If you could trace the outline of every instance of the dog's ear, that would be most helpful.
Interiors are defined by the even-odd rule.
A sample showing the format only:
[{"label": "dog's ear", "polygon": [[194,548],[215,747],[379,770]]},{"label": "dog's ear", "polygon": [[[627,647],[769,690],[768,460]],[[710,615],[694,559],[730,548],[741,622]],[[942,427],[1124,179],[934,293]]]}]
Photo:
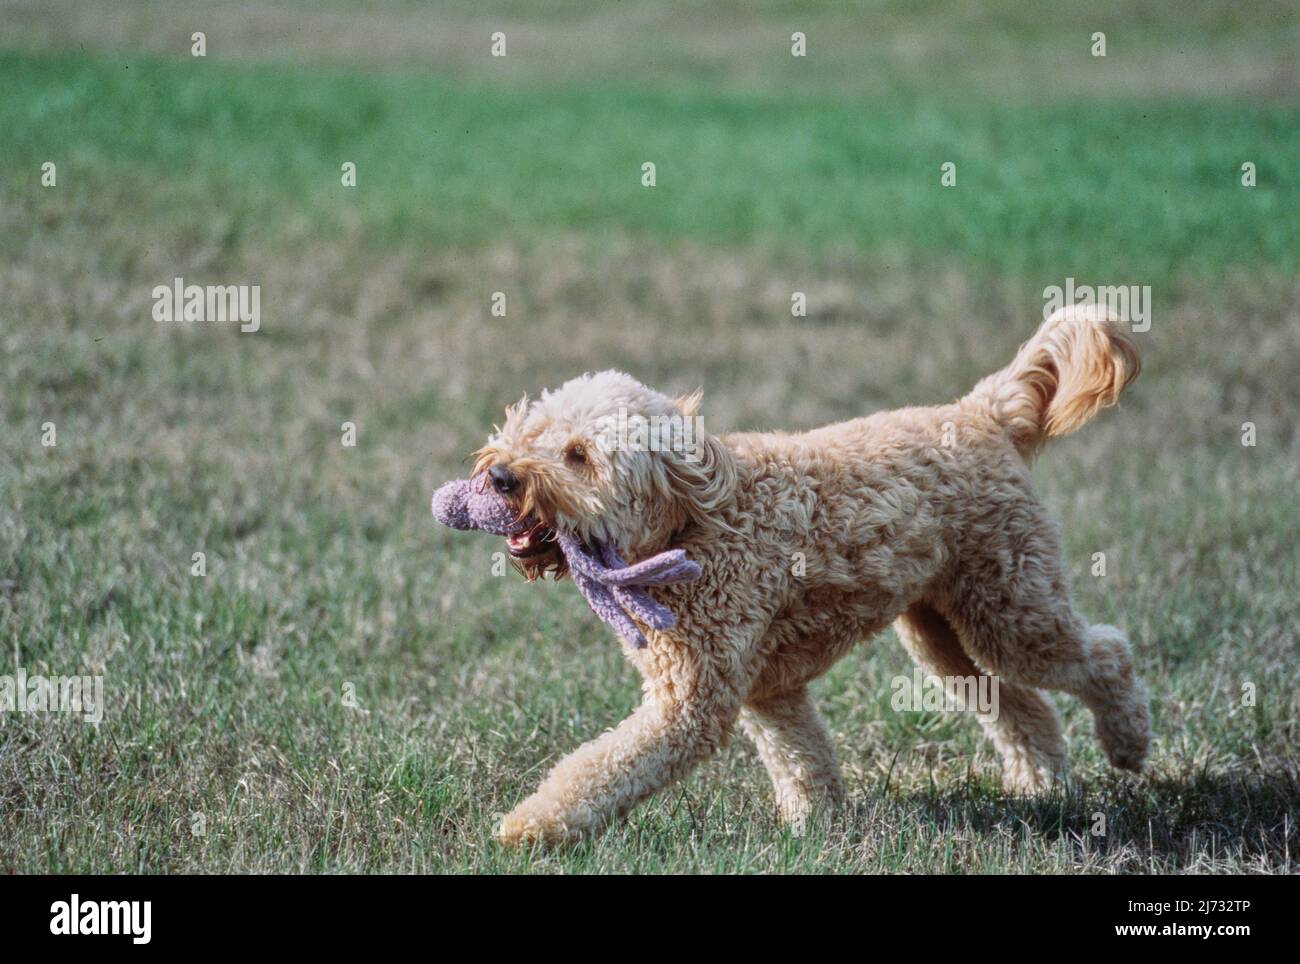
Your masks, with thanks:
[{"label": "dog's ear", "polygon": [[674,401],[676,406],[685,417],[694,417],[698,415],[700,410],[703,396],[703,389],[697,389],[690,393],[678,396]]},{"label": "dog's ear", "polygon": [[[737,470],[734,456],[719,439],[707,433],[697,421],[697,434],[684,445],[663,453],[663,477],[669,497],[692,519],[701,524],[720,525],[719,511],[733,496],[737,483]],[[697,404],[699,392],[694,397]]]},{"label": "dog's ear", "polygon": [[693,459],[679,454],[670,464],[669,475],[676,497],[689,502],[693,515],[710,516],[729,500],[737,482],[735,461],[731,452],[715,437],[707,436],[698,441]]}]

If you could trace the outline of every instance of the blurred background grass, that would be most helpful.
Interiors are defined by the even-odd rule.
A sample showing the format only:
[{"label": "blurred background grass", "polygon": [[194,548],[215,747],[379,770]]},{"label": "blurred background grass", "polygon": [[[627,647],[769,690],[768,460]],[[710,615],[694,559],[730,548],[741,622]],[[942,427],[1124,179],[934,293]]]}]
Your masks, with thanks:
[{"label": "blurred background grass", "polygon": [[[1240,871],[1293,869],[1297,759],[1296,433],[1300,314],[1296,270],[1297,28],[1289,5],[937,3],[812,7],[789,3],[472,4],[244,2],[87,4],[3,0],[0,66],[0,672],[103,672],[110,705],[103,726],[6,713],[0,723],[0,870]],[[620,365],[669,392],[704,386],[710,428],[805,427],[887,406],[948,400],[1005,360],[1041,317],[1042,289],[1066,279],[1153,286],[1153,329],[1140,337],[1147,367],[1122,408],[1048,451],[1036,470],[1044,497],[1063,521],[1081,611],[1129,629],[1156,700],[1157,748],[1149,778],[1127,783],[1106,771],[1077,706],[1061,699],[1081,780],[1073,792],[1026,803],[1001,796],[994,757],[965,718],[890,712],[888,679],[910,665],[889,636],[843,661],[818,688],[854,791],[843,823],[801,842],[773,826],[765,778],[742,743],[600,841],[560,855],[501,854],[490,827],[562,753],[620,719],[637,700],[637,679],[569,584],[534,586],[490,575],[495,543],[434,528],[426,504],[435,483],[461,473],[505,402],[588,369]],[[151,289],[180,275],[189,282],[262,284],[263,331],[152,322]],[[809,318],[789,316],[793,290],[808,292]],[[492,31],[507,33],[509,56],[487,56]],[[808,34],[808,58],[789,56],[791,31]],[[488,314],[491,292],[507,292],[507,318]],[[339,444],[343,420],[359,425],[357,449]],[[189,56],[192,31],[206,31],[208,57]],[[58,163],[58,187],[39,187],[44,161]],[[940,187],[939,164],[957,163],[957,187]],[[658,164],[658,187],[639,186],[644,160]],[[42,422],[57,423],[58,447],[40,447]],[[340,186],[342,162],[358,164],[358,187]],[[1107,58],[1088,54],[1096,30],[1107,32]],[[1109,556],[1104,580],[1088,574],[1095,551]],[[1088,832],[1097,809],[1109,815],[1106,838]],[[1240,185],[1245,160],[1258,164],[1258,187]],[[191,553],[203,550],[209,575],[190,576]],[[1239,444],[1243,421],[1257,424],[1258,446]]]},{"label": "blurred background grass", "polygon": [[[585,85],[521,89],[400,70],[380,74],[336,68],[310,73],[280,65],[8,53],[0,61],[0,77],[9,91],[0,122],[12,134],[9,176],[16,183],[50,156],[65,157],[88,193],[115,187],[166,227],[182,212],[198,223],[212,216],[208,198],[222,197],[220,216],[231,236],[333,233],[352,226],[377,243],[480,244],[504,237],[634,233],[656,242],[691,239],[711,244],[766,243],[814,255],[845,250],[906,259],[939,259],[972,270],[1040,272],[1064,263],[1080,274],[1104,273],[1138,282],[1220,274],[1232,266],[1264,264],[1294,272],[1296,113],[1287,107],[1226,102],[1119,103],[1071,98],[1029,105],[949,99],[933,105],[916,95],[848,97],[645,87],[620,75]],[[338,172],[344,159],[357,164],[361,191],[342,188]],[[650,159],[658,166],[656,190],[638,190],[641,164]],[[937,190],[941,163],[956,164],[957,190]],[[1240,164],[1254,158],[1259,185],[1242,190]],[[1082,44],[1073,69],[1105,70],[1091,61]]]}]

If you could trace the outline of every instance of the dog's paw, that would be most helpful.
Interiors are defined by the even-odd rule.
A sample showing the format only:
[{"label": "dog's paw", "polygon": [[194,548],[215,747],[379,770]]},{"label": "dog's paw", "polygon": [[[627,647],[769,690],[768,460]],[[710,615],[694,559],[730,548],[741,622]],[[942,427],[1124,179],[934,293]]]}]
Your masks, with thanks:
[{"label": "dog's paw", "polygon": [[1095,625],[1089,628],[1087,639],[1089,659],[1103,683],[1099,697],[1091,701],[1097,737],[1111,765],[1119,769],[1138,772],[1143,768],[1151,738],[1150,702],[1147,689],[1133,671],[1130,644],[1122,632],[1113,626]]},{"label": "dog's paw", "polygon": [[532,844],[555,845],[573,842],[580,836],[580,831],[572,827],[560,816],[538,805],[531,797],[504,817],[497,831],[497,838],[504,846],[519,847]]},{"label": "dog's paw", "polygon": [[1019,748],[1003,756],[1002,778],[1004,789],[1010,794],[1020,796],[1032,796],[1047,792],[1054,788],[1064,788],[1068,786],[1070,776],[1068,759],[1063,755],[1039,753],[1023,748]]},{"label": "dog's paw", "polygon": [[1145,687],[1137,683],[1128,699],[1094,709],[1097,736],[1110,763],[1114,767],[1136,773],[1141,771],[1147,756],[1151,735],[1149,700]]},{"label": "dog's paw", "polygon": [[804,836],[812,829],[818,828],[823,829],[831,825],[845,805],[846,795],[838,774],[832,774],[816,784],[798,783],[785,783],[776,787],[776,814],[778,821],[795,836]]}]

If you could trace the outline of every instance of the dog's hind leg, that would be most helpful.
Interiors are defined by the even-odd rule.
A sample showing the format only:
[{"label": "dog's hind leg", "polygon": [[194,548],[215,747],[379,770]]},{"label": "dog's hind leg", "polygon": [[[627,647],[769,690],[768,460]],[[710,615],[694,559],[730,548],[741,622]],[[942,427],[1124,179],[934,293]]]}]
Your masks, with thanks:
[{"label": "dog's hind leg", "polygon": [[778,812],[782,821],[802,831],[808,819],[821,810],[831,810],[843,802],[844,792],[838,765],[828,733],[805,687],[746,704],[741,713],[741,726],[755,745],[773,784]]},{"label": "dog's hind leg", "polygon": [[[981,724],[1002,759],[1005,784],[1016,792],[1034,792],[1045,788],[1066,775],[1068,768],[1067,753],[1058,716],[1050,701],[1034,688],[998,679],[996,714],[978,714]],[[921,668],[934,678],[973,680],[984,675],[967,654],[953,628],[939,612],[926,604],[915,604],[894,622],[894,627],[907,650]],[[960,697],[960,693],[949,687],[951,694]]]},{"label": "dog's hind leg", "polygon": [[1148,691],[1133,669],[1130,645],[1123,633],[1111,625],[1090,625],[1072,609],[1062,578],[1048,570],[1027,578],[1028,567],[1022,566],[1018,574],[1007,573],[998,592],[989,592],[987,579],[958,587],[945,609],[971,656],[989,671],[1000,675],[1003,680],[1029,686],[1062,691],[1077,696],[1093,712],[1098,740],[1113,767],[1139,771],[1147,754],[1151,731]]}]

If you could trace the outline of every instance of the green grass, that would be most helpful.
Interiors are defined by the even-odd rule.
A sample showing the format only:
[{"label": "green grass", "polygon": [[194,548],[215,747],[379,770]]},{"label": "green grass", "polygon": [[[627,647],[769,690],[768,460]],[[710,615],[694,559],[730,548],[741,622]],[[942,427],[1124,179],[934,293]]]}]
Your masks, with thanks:
[{"label": "green grass", "polygon": [[[0,715],[0,871],[1075,872],[1294,872],[1300,797],[1296,385],[1300,383],[1293,99],[1161,92],[1157,66],[1134,65],[1117,43],[1113,68],[1138,72],[1100,98],[1052,85],[1003,100],[980,91],[985,67],[965,61],[929,86],[923,70],[887,96],[856,80],[852,43],[898,51],[931,24],[891,5],[783,96],[784,68],[757,66],[747,53],[791,13],[778,3],[747,19],[725,6],[739,52],[692,52],[682,33],[658,74],[635,55],[660,33],[612,34],[606,56],[627,55],[652,82],[613,87],[588,64],[568,72],[529,62],[494,82],[480,66],[428,76],[403,59],[394,29],[342,66],[272,57],[213,27],[222,55],[201,64],[159,55],[181,27],[179,13],[132,48],[75,50],[81,37],[113,34],[115,20],[19,20],[0,67],[0,515],[0,672],[103,673],[109,708],[98,729],[61,716]],[[618,365],[671,392],[703,385],[710,428],[805,427],[889,406],[948,400],[1006,359],[1040,316],[1042,287],[1067,277],[1154,286],[1153,330],[1139,337],[1146,367],[1121,408],[1047,450],[1035,470],[1044,499],[1061,521],[1081,612],[1128,628],[1153,695],[1156,741],[1149,774],[1131,781],[1107,770],[1079,705],[1060,697],[1077,778],[1070,792],[1022,801],[1001,794],[995,758],[971,719],[890,710],[890,678],[911,668],[891,633],[845,658],[815,688],[843,761],[852,803],[840,820],[799,840],[774,824],[765,776],[743,740],[600,839],[554,853],[502,851],[490,831],[562,754],[622,719],[639,697],[637,677],[571,586],[492,576],[495,541],[436,528],[427,511],[432,486],[460,473],[506,402],[589,368]],[[150,289],[173,278],[263,284],[263,331],[153,323]],[[1152,45],[1239,43],[1267,61],[1280,30],[1154,5],[1107,14]],[[1084,24],[1064,8],[1039,21],[1002,5],[962,28],[1004,44],[1028,34],[1055,52]],[[1258,160],[1260,187],[1239,187],[1239,161]],[[637,185],[642,159],[659,161],[659,188]],[[809,292],[810,318],[789,317],[790,291]],[[958,188],[939,187],[938,162],[958,162]],[[579,7],[563,8],[579,37],[596,30]],[[59,187],[38,187],[40,162],[59,163]],[[356,192],[337,183],[343,159],[360,166]],[[508,318],[488,316],[493,290],[509,293]],[[343,420],[360,426],[355,450],[339,444]],[[39,445],[44,421],[57,423],[58,446]],[[648,3],[646,15],[673,21],[678,8]],[[1258,445],[1240,445],[1241,422],[1257,424]],[[207,553],[207,576],[189,575],[193,552]],[[1096,551],[1107,553],[1106,577],[1089,574]]]},{"label": "green grass", "polygon": [[[65,185],[94,191],[110,184],[162,219],[210,217],[214,198],[231,237],[338,230],[356,224],[382,243],[486,243],[505,237],[634,233],[660,243],[687,238],[710,244],[753,243],[810,252],[863,251],[904,263],[918,258],[997,272],[1115,279],[1119,284],[1219,275],[1237,265],[1297,268],[1293,226],[1300,212],[1293,160],[1300,154],[1300,112],[1290,105],[1068,102],[1034,107],[889,99],[790,97],[631,88],[505,89],[399,73],[392,75],[118,57],[0,55],[0,83],[15,93],[0,105],[0,126],[11,133],[10,190],[30,185],[43,160],[61,161]],[[344,160],[358,165],[358,188],[339,183]],[[1257,164],[1258,186],[1240,185],[1242,162]],[[640,186],[641,164],[656,163],[657,187]],[[956,187],[941,186],[940,167],[956,163]]]}]

